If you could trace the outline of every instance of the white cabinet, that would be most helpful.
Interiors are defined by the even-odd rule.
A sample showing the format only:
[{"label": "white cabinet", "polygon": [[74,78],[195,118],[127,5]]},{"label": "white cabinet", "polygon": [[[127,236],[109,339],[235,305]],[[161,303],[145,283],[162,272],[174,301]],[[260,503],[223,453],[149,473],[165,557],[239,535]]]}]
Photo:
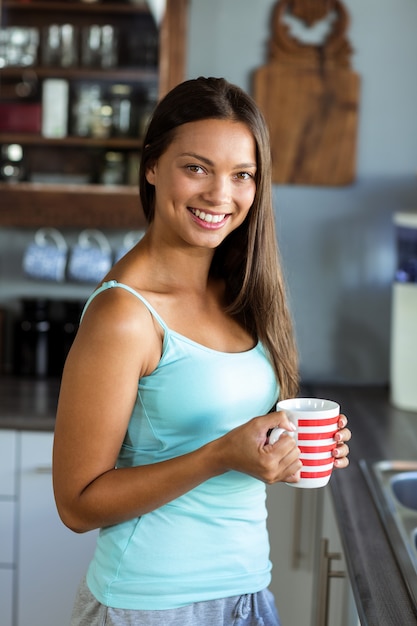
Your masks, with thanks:
[{"label": "white cabinet", "polygon": [[0,626],[65,626],[69,621],[76,589],[86,569],[95,546],[96,532],[79,535],[74,534],[63,525],[58,516],[53,496],[51,466],[53,434],[49,432],[20,432],[12,430],[0,430]]},{"label": "white cabinet", "polygon": [[[321,489],[304,489],[278,484],[268,488],[268,523],[271,546],[271,558],[273,565],[271,590],[274,594],[283,625],[322,626],[360,626],[353,600],[328,486]],[[326,570],[323,561],[323,551],[326,547],[326,554],[340,554],[341,559],[331,559],[331,572],[345,572],[346,576],[328,578]]]},{"label": "white cabinet", "polygon": [[[305,519],[310,521],[303,526],[309,536],[304,538],[302,546],[298,539],[299,534],[295,526],[295,521],[298,516],[298,499],[302,491],[283,484],[277,484],[267,488],[268,496],[268,524],[271,548],[271,559],[273,564],[271,590],[274,595],[283,626],[289,625],[310,626],[313,595],[312,574],[314,562],[315,527],[315,514],[305,512]],[[304,490],[308,496],[310,491]]]},{"label": "white cabinet", "polygon": [[3,430],[0,434],[0,594],[1,622],[2,626],[13,626],[14,612],[13,593],[17,558],[14,539],[14,531],[17,508],[16,469],[17,445],[17,437],[15,431]]},{"label": "white cabinet", "polygon": [[16,456],[17,434],[14,430],[2,430],[0,433],[0,496],[2,499],[7,498],[13,498],[16,494]]},{"label": "white cabinet", "polygon": [[322,489],[319,495],[318,523],[320,528],[320,543],[316,553],[315,570],[317,574],[314,586],[314,594],[317,599],[313,621],[313,626],[360,626],[359,620],[350,585],[340,537],[338,530],[329,488]]},{"label": "white cabinet", "polygon": [[13,626],[13,576],[12,572],[5,569],[0,569],[0,593],[1,621],[2,626]]},{"label": "white cabinet", "polygon": [[69,621],[75,593],[79,582],[86,569],[95,545],[96,532],[79,535],[73,533],[63,525],[57,513],[53,496],[51,466],[53,433],[23,432],[21,436],[20,495],[20,511],[18,529],[19,561],[18,568],[18,599],[17,626],[65,626]]}]

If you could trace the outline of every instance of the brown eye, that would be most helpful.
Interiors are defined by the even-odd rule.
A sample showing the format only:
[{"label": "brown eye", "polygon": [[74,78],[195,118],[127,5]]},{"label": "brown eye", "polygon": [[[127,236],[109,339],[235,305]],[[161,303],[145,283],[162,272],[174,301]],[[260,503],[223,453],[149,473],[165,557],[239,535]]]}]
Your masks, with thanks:
[{"label": "brown eye", "polygon": [[199,165],[188,165],[187,164],[186,169],[193,173],[204,173],[204,169]]},{"label": "brown eye", "polygon": [[252,173],[248,172],[239,172],[236,176],[238,179],[244,181],[254,179],[254,175]]}]

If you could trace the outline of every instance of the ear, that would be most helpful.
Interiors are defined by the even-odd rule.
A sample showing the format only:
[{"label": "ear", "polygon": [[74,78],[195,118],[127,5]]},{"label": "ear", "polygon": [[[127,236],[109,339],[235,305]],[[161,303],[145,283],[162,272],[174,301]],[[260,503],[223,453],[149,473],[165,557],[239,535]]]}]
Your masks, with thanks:
[{"label": "ear", "polygon": [[148,166],[146,170],[145,176],[148,183],[152,185],[155,185],[156,173],[156,162],[154,162]]}]

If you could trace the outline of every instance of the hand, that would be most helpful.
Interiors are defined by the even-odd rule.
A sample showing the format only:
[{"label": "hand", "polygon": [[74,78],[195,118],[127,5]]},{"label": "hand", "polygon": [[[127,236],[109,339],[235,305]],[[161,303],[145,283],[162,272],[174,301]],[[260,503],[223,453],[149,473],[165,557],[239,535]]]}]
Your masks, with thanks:
[{"label": "hand", "polygon": [[335,459],[334,464],[334,468],[346,468],[349,464],[349,459],[346,457],[349,453],[349,446],[345,443],[351,439],[351,431],[347,427],[347,419],[345,415],[341,414],[338,424],[339,429],[334,437],[337,443],[336,447],[333,451],[333,455]]},{"label": "hand", "polygon": [[266,415],[254,418],[248,422],[234,429],[213,443],[217,449],[216,459],[221,462],[221,471],[235,470],[252,476],[268,484],[279,482],[297,482],[300,477],[301,462],[299,458],[299,450],[293,437],[283,434],[275,444],[268,444],[268,434],[271,429],[279,427],[289,431],[295,431],[294,427],[283,412],[274,412]]}]

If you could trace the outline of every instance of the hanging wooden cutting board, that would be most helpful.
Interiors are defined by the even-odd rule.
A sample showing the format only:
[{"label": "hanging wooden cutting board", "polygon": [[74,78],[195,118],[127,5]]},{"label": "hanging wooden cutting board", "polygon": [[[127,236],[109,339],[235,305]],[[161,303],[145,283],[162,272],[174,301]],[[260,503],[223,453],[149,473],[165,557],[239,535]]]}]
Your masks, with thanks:
[{"label": "hanging wooden cutting board", "polygon": [[273,166],[273,182],[284,184],[319,185],[337,186],[350,184],[354,181],[356,168],[356,153],[360,84],[359,76],[350,69],[351,48],[345,36],[349,22],[347,13],[342,3],[338,0],[332,2],[336,18],[332,31],[324,43],[319,46],[306,45],[291,37],[282,19],[285,11],[291,10],[291,0],[282,0],[276,5],[273,16],[273,37],[270,43],[270,61],[256,71],[254,77],[254,97],[264,114],[270,129]]}]

